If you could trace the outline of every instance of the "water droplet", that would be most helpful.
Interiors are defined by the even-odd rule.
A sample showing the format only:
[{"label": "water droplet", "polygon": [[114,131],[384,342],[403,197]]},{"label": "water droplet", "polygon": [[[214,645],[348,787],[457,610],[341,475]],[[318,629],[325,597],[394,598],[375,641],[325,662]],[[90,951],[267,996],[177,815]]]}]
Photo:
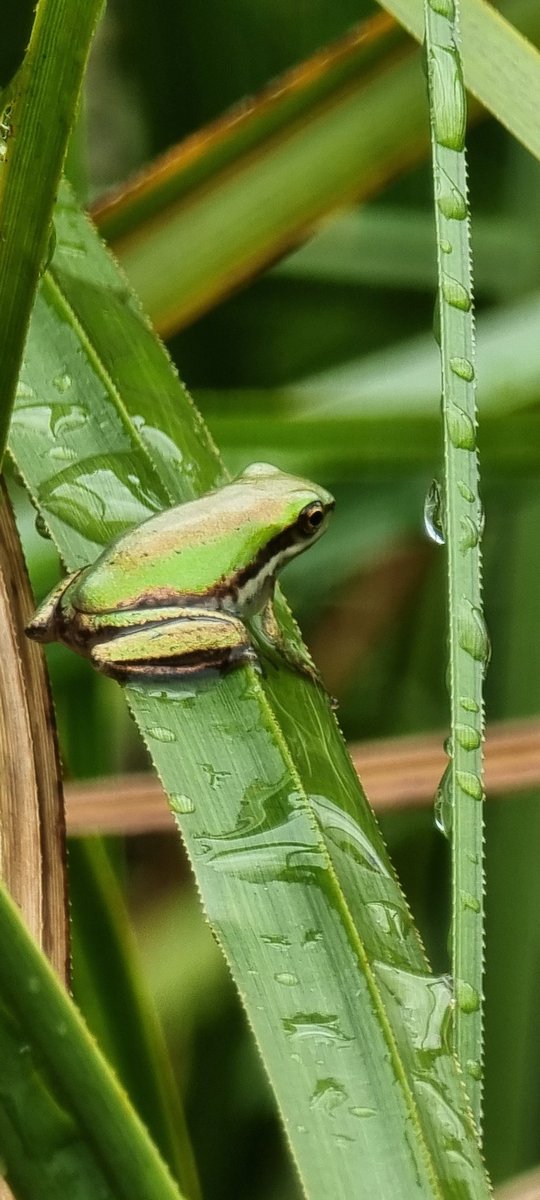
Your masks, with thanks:
[{"label": "water droplet", "polygon": [[477,1081],[481,1080],[482,1076],[482,1065],[478,1060],[468,1059],[466,1065],[467,1074],[472,1078]]},{"label": "water droplet", "polygon": [[304,936],[302,944],[304,947],[311,948],[319,942],[323,940],[323,935],[321,931],[313,929],[307,930]]},{"label": "water droplet", "polygon": [[436,179],[436,199],[438,207],[443,216],[450,220],[464,220],[467,215],[467,203],[465,197],[442,168],[438,168]]},{"label": "water droplet", "polygon": [[479,996],[477,991],[470,983],[463,981],[457,981],[456,986],[456,999],[459,1006],[464,1013],[472,1013],[478,1011],[479,1007]]},{"label": "water droplet", "polygon": [[67,1021],[61,1020],[56,1027],[56,1032],[58,1036],[62,1038],[66,1036],[68,1029]]},{"label": "water droplet", "polygon": [[448,274],[444,274],[442,278],[442,293],[444,298],[448,304],[461,311],[468,312],[471,307],[471,299],[464,285],[458,280]]},{"label": "water droplet", "polygon": [[470,712],[478,713],[480,710],[480,706],[477,701],[472,698],[466,697],[460,697],[459,702],[461,706],[465,711]]},{"label": "water droplet", "polygon": [[68,372],[61,372],[53,378],[53,387],[63,395],[72,384],[72,379]]},{"label": "water droplet", "polygon": [[314,1109],[324,1108],[331,1116],[336,1109],[346,1101],[348,1097],[347,1091],[343,1085],[333,1078],[319,1079],[310,1098],[310,1107]]},{"label": "water droplet", "polygon": [[194,848],[197,856],[204,859],[206,865],[220,872],[233,873],[235,877],[263,887],[277,879],[289,882],[307,882],[317,876],[327,863],[322,846],[309,840],[311,831],[307,832],[304,814],[300,813],[296,819],[293,815],[271,830],[258,828],[236,830],[225,836],[197,835]]},{"label": "water droplet", "polygon": [[445,540],[443,525],[443,503],[442,490],[438,481],[435,478],[430,485],[425,498],[424,507],[424,527],[429,538],[435,543],[440,545],[444,544]]},{"label": "water droplet", "polygon": [[331,848],[331,854],[337,852],[364,869],[389,877],[388,867],[379,852],[352,814],[348,813],[327,797],[311,793],[310,798],[311,806],[326,840]]},{"label": "water droplet", "polygon": [[40,274],[43,275],[50,266],[54,256],[57,244],[57,235],[54,221],[51,221],[46,249],[40,269]]},{"label": "water droplet", "polygon": [[461,790],[474,799],[480,801],[483,799],[484,793],[481,779],[478,775],[472,772],[457,771],[456,774],[456,780]]},{"label": "water droplet", "polygon": [[469,893],[462,891],[460,894],[460,900],[462,908],[476,913],[480,912],[481,907],[479,899],[475,896]]},{"label": "water droplet", "polygon": [[282,1025],[285,1033],[294,1038],[313,1038],[320,1041],[341,1042],[349,1042],[353,1040],[351,1036],[345,1034],[341,1028],[338,1016],[333,1014],[322,1014],[316,1013],[298,1013],[289,1018],[283,1018]]},{"label": "water droplet", "polygon": [[49,454],[51,459],[61,462],[74,462],[78,457],[77,452],[74,448],[60,444],[51,447]]},{"label": "water droplet", "polygon": [[464,499],[470,503],[474,503],[475,499],[475,494],[467,484],[463,481],[458,481],[457,487],[460,493]]},{"label": "water droplet", "polygon": [[8,146],[8,142],[12,132],[11,121],[12,105],[8,104],[0,115],[0,163],[4,161],[7,156]]},{"label": "water droplet", "polygon": [[442,252],[449,255],[452,251],[452,246],[450,242],[446,239],[442,239],[439,241],[439,245]]},{"label": "water droplet", "polygon": [[434,817],[436,826],[439,830],[446,838],[450,838],[453,824],[452,770],[452,764],[448,762],[437,789],[434,807]]},{"label": "water droplet", "polygon": [[55,438],[62,439],[68,435],[81,429],[87,423],[87,415],[84,409],[79,405],[63,404],[53,404],[50,410],[50,430]]},{"label": "water droplet", "polygon": [[269,935],[261,935],[261,941],[278,949],[284,949],[289,948],[291,944],[288,938],[280,934],[273,935],[267,934]]},{"label": "water droplet", "polygon": [[[169,799],[170,805],[173,811],[183,815],[193,813],[195,810],[195,804],[191,797],[183,793],[169,793]],[[159,739],[162,740],[171,740],[169,739]]]},{"label": "water droplet", "polygon": [[454,0],[429,0],[430,6],[433,10],[442,16],[446,17],[450,21],[454,21]]},{"label": "water droplet", "polygon": [[449,361],[450,367],[454,374],[469,382],[473,380],[475,374],[473,365],[469,359],[458,357],[452,357]]},{"label": "water droplet", "polygon": [[472,549],[478,545],[480,538],[480,530],[474,521],[467,515],[460,516],[460,525],[461,531],[459,539],[459,547],[464,554],[467,550]]},{"label": "water droplet", "polygon": [[170,743],[176,741],[176,734],[170,728],[158,726],[153,726],[146,729],[146,735],[162,743]]},{"label": "water droplet", "polygon": [[439,144],[456,151],[464,150],[466,123],[466,106],[460,59],[457,52],[454,48],[437,45],[432,48],[429,59],[429,71],[432,99],[432,119],[435,138]]},{"label": "water droplet", "polygon": [[446,411],[446,415],[450,439],[455,448],[473,451],[476,447],[476,436],[474,423],[468,413],[457,405],[450,403]]},{"label": "water droplet", "polygon": [[439,297],[439,293],[437,292],[435,297],[433,314],[432,329],[434,338],[439,347],[441,346],[441,314]]},{"label": "water droplet", "polygon": [[210,786],[214,790],[218,790],[225,781],[230,778],[231,773],[227,771],[222,771],[216,770],[212,763],[204,763],[200,765],[207,776]]},{"label": "water droplet", "polygon": [[285,986],[292,987],[298,985],[298,979],[296,975],[290,972],[280,972],[275,974],[274,978],[276,982]]},{"label": "water droplet", "polygon": [[51,535],[41,513],[37,511],[35,518],[35,525],[36,531],[40,536],[46,540],[51,540]]},{"label": "water droplet", "polygon": [[392,1008],[399,1009],[399,1021],[416,1049],[428,1055],[431,1062],[437,1055],[450,1052],[452,1015],[452,990],[447,976],[436,976],[400,968],[374,960],[373,966],[376,977],[382,987],[385,1004],[392,1016]]},{"label": "water droplet", "polygon": [[376,1111],[374,1108],[359,1106],[353,1106],[349,1108],[350,1114],[355,1117],[362,1119],[371,1117],[376,1115]]},{"label": "water droplet", "polygon": [[471,725],[467,724],[458,724],[454,727],[457,740],[463,749],[471,751],[477,749],[481,743],[481,735],[479,731]]},{"label": "water droplet", "polygon": [[489,638],[483,615],[480,609],[474,605],[468,599],[464,598],[461,604],[458,614],[458,643],[474,659],[487,665],[490,657],[490,647]]},{"label": "water droplet", "polygon": [[41,982],[38,977],[33,975],[29,977],[28,982],[28,991],[33,994],[38,994],[41,990]]}]

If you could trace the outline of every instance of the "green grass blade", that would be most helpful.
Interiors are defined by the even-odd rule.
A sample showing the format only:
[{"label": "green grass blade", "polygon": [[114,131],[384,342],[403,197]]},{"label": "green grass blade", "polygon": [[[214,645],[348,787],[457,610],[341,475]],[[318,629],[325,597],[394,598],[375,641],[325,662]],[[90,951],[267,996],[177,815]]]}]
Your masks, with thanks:
[{"label": "green grass blade", "polygon": [[[263,682],[252,669],[193,686],[130,688],[128,696],[185,837],[208,914],[225,950],[276,1093],[292,1149],[311,1200],[336,1194],[377,1195],[483,1197],[489,1194],[466,1101],[448,1043],[448,989],[432,977],[380,837],[331,714],[328,698],[302,678],[269,668]],[[118,273],[66,191],[62,194],[57,251],[37,300],[10,447],[69,567],[91,558],[113,533],[172,500],[187,499],[222,475],[216,453]],[[452,1114],[453,1156],[447,1147],[449,1108]],[[294,640],[297,635],[286,612],[282,615]]]},{"label": "green grass blade", "polygon": [[33,942],[6,890],[0,886],[0,1043],[2,1051],[2,1080],[0,1088],[0,1143],[8,1182],[16,1188],[18,1200],[105,1200],[180,1200],[180,1194],[147,1134],[88,1033],[76,1009],[63,990],[49,964]]},{"label": "green grass blade", "polygon": [[[468,89],[536,157],[540,159],[540,133],[537,116],[540,87],[540,55],[537,49],[526,40],[527,36],[536,41],[540,35],[540,10],[535,0],[508,0],[503,7],[504,15],[485,0],[465,0],[461,20],[463,41],[462,56],[464,80]],[[380,0],[383,6],[421,42],[424,34],[423,0]],[[511,23],[515,21],[523,29],[521,34]]]},{"label": "green grass blade", "polygon": [[0,300],[0,360],[3,364],[0,391],[0,464],[3,455],[22,354],[35,292],[52,234],[51,221],[53,206],[91,39],[102,7],[102,0],[85,0],[75,6],[68,0],[39,0],[28,49],[17,75],[0,99]]},{"label": "green grass blade", "polygon": [[477,454],[472,284],[465,151],[466,105],[459,54],[458,9],[453,0],[425,0],[427,70],[430,100],[438,269],[445,477],[442,520],[447,549],[449,622],[449,678],[451,713],[451,744],[449,764],[441,782],[438,800],[439,818],[446,833],[452,840],[452,968],[456,1003],[454,1033],[456,1052],[464,1072],[476,1120],[480,1129],[483,1045],[483,826],[482,803],[484,797],[482,754],[483,724],[482,683],[489,657],[489,644],[482,611],[480,546],[482,523]]},{"label": "green grass blade", "polygon": [[73,991],[91,1031],[128,1094],[139,1115],[186,1196],[199,1200],[200,1188],[181,1102],[156,1012],[144,977],[122,893],[104,845],[99,838],[72,840],[69,853],[69,889],[72,923]]}]

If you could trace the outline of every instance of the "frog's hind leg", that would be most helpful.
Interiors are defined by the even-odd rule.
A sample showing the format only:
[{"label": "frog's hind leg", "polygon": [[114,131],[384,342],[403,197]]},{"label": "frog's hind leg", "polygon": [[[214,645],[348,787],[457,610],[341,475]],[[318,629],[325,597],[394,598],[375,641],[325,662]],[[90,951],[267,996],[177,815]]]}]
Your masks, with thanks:
[{"label": "frog's hind leg", "polygon": [[184,615],[151,625],[145,625],[94,645],[89,655],[95,667],[118,680],[127,681],[131,678],[147,679],[199,674],[207,670],[225,671],[257,660],[245,627],[241,621],[227,614],[188,610]]},{"label": "frog's hind leg", "polygon": [[63,578],[49,594],[38,608],[25,630],[26,635],[33,640],[44,643],[55,640],[58,635],[58,622],[59,602],[66,589],[71,585],[84,568],[77,571]]}]

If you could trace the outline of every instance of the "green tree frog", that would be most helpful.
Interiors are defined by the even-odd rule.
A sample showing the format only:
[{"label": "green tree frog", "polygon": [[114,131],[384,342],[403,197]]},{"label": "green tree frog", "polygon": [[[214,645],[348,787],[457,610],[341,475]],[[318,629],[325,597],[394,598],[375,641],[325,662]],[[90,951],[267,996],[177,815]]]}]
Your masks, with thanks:
[{"label": "green tree frog", "polygon": [[312,545],[325,530],[335,501],[325,489],[285,473],[267,463],[251,464],[232,482],[197,499],[158,513],[119,537],[104,550],[94,563],[65,578],[40,606],[27,629],[28,636],[40,642],[59,640],[89,659],[96,668],[120,680],[192,674],[210,668],[222,671],[257,659],[245,622],[259,614],[261,631],[268,642],[293,665],[306,672],[306,662],[281,643],[271,604],[277,571],[292,558]]}]

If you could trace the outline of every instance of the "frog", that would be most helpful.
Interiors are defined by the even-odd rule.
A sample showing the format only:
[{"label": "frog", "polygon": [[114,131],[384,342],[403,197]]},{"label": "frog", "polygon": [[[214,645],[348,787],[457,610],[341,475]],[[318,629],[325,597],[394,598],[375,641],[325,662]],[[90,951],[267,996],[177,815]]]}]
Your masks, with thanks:
[{"label": "frog", "polygon": [[261,666],[248,625],[258,633],[258,640],[267,651],[313,679],[318,676],[308,656],[292,646],[282,636],[272,607],[277,573],[290,560],[306,550],[325,533],[335,501],[326,489],[269,464],[256,462],[245,468],[237,477],[197,498],[156,513],[122,534],[102,550],[94,562],[65,577],[39,607],[25,631],[31,639],[44,643],[58,640],[89,660],[96,669],[124,683],[135,680],[192,676],[212,671],[223,672],[250,664]]}]

